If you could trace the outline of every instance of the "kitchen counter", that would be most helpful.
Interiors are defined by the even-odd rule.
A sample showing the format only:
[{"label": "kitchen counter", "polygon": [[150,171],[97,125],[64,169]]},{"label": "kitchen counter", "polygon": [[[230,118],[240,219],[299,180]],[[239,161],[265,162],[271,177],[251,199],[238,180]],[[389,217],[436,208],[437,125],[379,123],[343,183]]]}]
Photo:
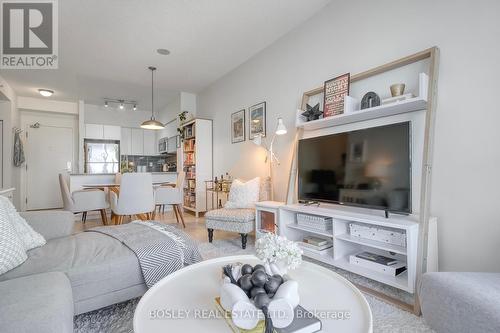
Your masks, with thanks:
[{"label": "kitchen counter", "polygon": [[[107,174],[82,174],[76,173],[74,174],[70,174],[69,178],[69,182],[70,192],[72,192],[83,189],[83,185],[88,184],[111,183],[115,182],[115,173]],[[176,183],[177,179],[178,172],[151,172],[153,182],[169,182]]]}]

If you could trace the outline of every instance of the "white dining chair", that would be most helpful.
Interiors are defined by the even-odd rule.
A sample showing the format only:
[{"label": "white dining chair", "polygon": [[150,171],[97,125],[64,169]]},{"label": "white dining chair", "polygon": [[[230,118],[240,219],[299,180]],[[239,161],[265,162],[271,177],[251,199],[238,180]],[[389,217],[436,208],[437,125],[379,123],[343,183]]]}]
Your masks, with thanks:
[{"label": "white dining chair", "polygon": [[121,181],[119,193],[110,190],[110,203],[113,214],[113,220],[114,224],[122,224],[124,216],[133,216],[133,215],[142,220],[152,219],[155,208],[155,202],[152,181],[152,175],[149,173],[126,173],[121,176]]},{"label": "white dining chair", "polygon": [[88,211],[100,211],[102,221],[104,225],[107,225],[107,220],[106,209],[110,207],[106,199],[105,191],[98,189],[92,189],[78,190],[71,193],[65,177],[63,174],[59,174],[59,180],[62,198],[63,200],[64,210],[73,212],[75,214],[82,213],[82,222],[85,223],[86,221]]},{"label": "white dining chair", "polygon": [[157,207],[164,212],[164,207],[167,205],[171,205],[175,214],[177,222],[181,221],[184,228],[185,228],[185,224],[182,206],[183,200],[183,188],[182,188],[185,177],[185,173],[180,171],[177,178],[176,187],[168,186],[161,186],[155,189],[155,202]]},{"label": "white dining chair", "polygon": [[121,184],[122,173],[119,172],[115,174],[115,183],[117,184]]}]

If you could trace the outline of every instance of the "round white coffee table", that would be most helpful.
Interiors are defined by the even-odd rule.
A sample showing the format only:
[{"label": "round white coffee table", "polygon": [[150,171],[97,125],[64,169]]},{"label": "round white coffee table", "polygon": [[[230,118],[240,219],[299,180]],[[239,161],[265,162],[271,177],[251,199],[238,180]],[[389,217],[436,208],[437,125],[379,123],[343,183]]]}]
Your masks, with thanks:
[{"label": "round white coffee table", "polygon": [[[224,319],[214,316],[217,314],[214,299],[219,296],[221,276],[221,270],[224,265],[237,262],[248,263],[253,265],[259,263],[258,259],[251,255],[224,257],[205,261],[186,267],[164,278],[146,292],[140,301],[135,311],[133,324],[135,333],[178,332],[232,332]],[[321,266],[304,261],[299,268],[289,272],[289,276],[299,282],[300,303],[305,309],[328,318],[320,318],[323,324],[322,332],[372,332],[372,314],[369,306],[364,296],[354,285],[339,275]],[[345,319],[334,319],[339,314],[343,315]]]}]

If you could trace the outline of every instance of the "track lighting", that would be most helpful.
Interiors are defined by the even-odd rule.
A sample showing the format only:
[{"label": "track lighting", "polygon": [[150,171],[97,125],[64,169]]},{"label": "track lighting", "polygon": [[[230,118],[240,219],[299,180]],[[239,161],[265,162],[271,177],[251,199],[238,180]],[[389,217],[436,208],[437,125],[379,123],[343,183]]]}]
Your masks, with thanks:
[{"label": "track lighting", "polygon": [[128,109],[132,109],[136,112],[138,105],[137,101],[133,100],[118,99],[104,98],[104,107],[106,108],[110,107],[119,109],[120,110]]}]

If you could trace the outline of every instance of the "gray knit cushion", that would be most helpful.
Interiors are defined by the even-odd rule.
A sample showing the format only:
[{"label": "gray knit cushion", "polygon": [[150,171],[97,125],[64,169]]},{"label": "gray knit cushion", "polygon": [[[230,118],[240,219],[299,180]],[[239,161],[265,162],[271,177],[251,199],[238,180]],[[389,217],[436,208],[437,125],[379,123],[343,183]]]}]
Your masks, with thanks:
[{"label": "gray knit cushion", "polygon": [[25,250],[24,244],[11,223],[10,219],[5,206],[1,200],[0,203],[0,275],[22,264],[27,258],[27,254]]}]

